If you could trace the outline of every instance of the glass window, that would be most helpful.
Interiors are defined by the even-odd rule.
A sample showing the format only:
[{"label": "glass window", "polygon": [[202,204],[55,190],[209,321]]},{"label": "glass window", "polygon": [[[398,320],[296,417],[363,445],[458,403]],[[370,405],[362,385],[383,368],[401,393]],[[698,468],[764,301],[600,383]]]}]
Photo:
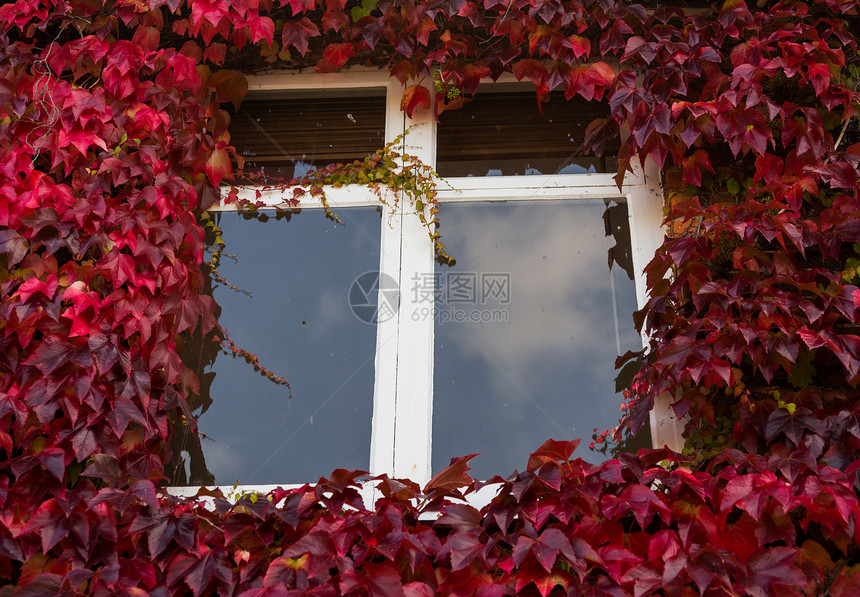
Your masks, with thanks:
[{"label": "glass window", "polygon": [[327,92],[325,96],[292,93],[266,96],[256,95],[245,101],[238,112],[233,114],[230,127],[231,139],[239,155],[246,159],[245,170],[263,172],[263,182],[275,182],[278,178],[288,181],[294,177],[300,177],[312,170],[334,163],[352,162],[373,153],[384,145],[386,99],[384,90],[353,90],[347,94],[336,91]]},{"label": "glass window", "polygon": [[[202,451],[182,429],[175,438],[174,449],[184,460],[174,477],[174,484],[236,484],[303,483],[328,475],[336,468],[368,469],[369,462],[376,328],[367,313],[350,308],[350,292],[354,282],[379,267],[380,217],[376,207],[339,210],[345,227],[325,219],[320,210],[306,210],[291,220],[270,218],[263,221],[228,212],[215,215],[233,258],[223,257],[218,272],[228,284],[212,280],[212,293],[219,307],[218,319],[237,346],[257,355],[262,364],[289,382],[289,389],[274,384],[255,371],[243,358],[235,358],[212,343],[194,346],[186,362],[196,370],[202,389],[191,405],[198,418]],[[376,304],[376,286],[364,284],[365,302]],[[364,303],[353,297],[358,308]]]},{"label": "glass window", "polygon": [[615,393],[615,357],[642,345],[631,316],[636,307],[626,204],[601,200],[530,201],[448,204],[440,212],[446,246],[458,261],[453,268],[437,268],[433,436],[433,472],[439,472],[455,456],[482,452],[471,464],[476,479],[523,469],[526,457],[547,439],[585,438],[576,455],[594,461],[603,457],[587,450],[593,428],[610,429],[618,423],[621,397]]},{"label": "glass window", "polygon": [[[550,174],[573,174],[615,172],[617,163],[614,158],[586,155],[584,148],[585,129],[593,119],[608,116],[608,107],[605,103],[589,102],[576,98],[569,101],[559,92],[549,94],[539,107],[534,93],[513,92],[483,93],[465,103],[461,109],[442,112],[438,125],[437,170],[442,177]],[[612,156],[617,153],[617,146],[606,146],[605,155]]]},{"label": "glass window", "polygon": [[[381,219],[373,191],[358,184],[328,191],[333,204],[365,207],[334,208],[346,227],[327,221],[310,196],[302,199],[303,212],[290,218],[249,219],[231,212],[218,215],[233,261],[224,257],[219,272],[230,285],[210,279],[221,322],[238,346],[258,356],[261,363],[290,382],[290,390],[270,383],[244,362],[210,344],[186,346],[187,361],[201,378],[201,391],[193,404],[202,436],[200,447],[180,426],[172,444],[178,459],[172,484],[266,485],[312,482],[338,468],[366,469],[425,483],[454,457],[483,451],[472,464],[476,479],[524,469],[529,454],[547,439],[585,439],[576,455],[594,461],[604,457],[587,451],[592,430],[616,426],[621,402],[615,390],[615,357],[642,344],[632,322],[643,262],[641,246],[631,246],[631,238],[658,245],[662,202],[652,200],[641,173],[629,177],[620,193],[613,179],[615,160],[586,155],[582,147],[588,122],[609,112],[604,102],[565,101],[562,94],[550,94],[539,110],[534,93],[502,84],[434,120],[433,110],[421,108],[410,116],[398,110],[403,88],[385,73],[345,74],[357,87],[341,88],[345,81],[329,74],[259,78],[255,91],[232,118],[231,138],[248,169],[260,171],[266,184],[292,178],[330,163],[362,159],[403,133],[405,148],[448,179],[439,189],[441,238],[457,266],[434,268],[431,237],[410,211],[389,205]],[[283,200],[278,192],[263,191],[263,199],[273,206]],[[638,217],[631,235],[628,206]],[[239,190],[254,202],[255,189]],[[269,92],[282,83],[291,90]],[[551,180],[530,174],[558,174]]]}]

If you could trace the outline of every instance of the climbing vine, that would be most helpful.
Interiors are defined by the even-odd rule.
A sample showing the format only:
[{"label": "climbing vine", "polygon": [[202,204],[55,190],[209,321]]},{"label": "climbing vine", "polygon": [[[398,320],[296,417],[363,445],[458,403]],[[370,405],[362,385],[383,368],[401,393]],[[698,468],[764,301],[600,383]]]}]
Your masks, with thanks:
[{"label": "climbing vine", "polygon": [[[860,3],[854,0],[631,3],[613,0],[194,0],[20,0],[0,5],[0,532],[0,583],[4,594],[380,595],[643,594],[855,595],[860,589],[858,472],[860,353],[857,272],[860,233],[857,57]],[[204,291],[205,212],[236,177],[224,104],[239,105],[248,87],[242,72],[278,68],[335,71],[357,65],[379,66],[404,85],[402,109],[454,109],[486,82],[507,73],[534,86],[536,103],[550,90],[608,104],[611,113],[589,125],[585,144],[597,154],[617,139],[619,176],[636,160],[652,160],[663,170],[668,237],[647,269],[651,300],[635,319],[651,340],[648,351],[626,356],[637,368],[621,430],[642,427],[658,395],[670,396],[676,415],[687,419],[687,456],[661,449],[615,456],[596,466],[571,458],[576,441],[549,441],[528,458],[523,471],[489,481],[496,494],[480,511],[463,500],[485,485],[468,477],[468,457],[456,461],[422,489],[409,480],[377,479],[377,502],[365,505],[358,489],[366,473],[339,470],[314,485],[228,501],[203,489],[196,498],[180,499],[163,490],[173,418],[183,417],[194,431],[187,400],[199,383],[180,357],[182,335],[213,330],[215,305]],[[367,184],[405,189],[435,235],[431,174],[394,145],[360,163],[321,170],[302,182],[308,192],[367,176]]]},{"label": "climbing vine", "polygon": [[299,204],[301,197],[309,195],[320,200],[327,218],[340,222],[338,216],[330,208],[326,193],[326,186],[337,188],[352,184],[365,186],[371,189],[381,204],[386,205],[393,215],[401,200],[405,200],[407,211],[415,214],[427,229],[438,261],[452,266],[455,260],[445,251],[438,229],[437,215],[439,211],[439,203],[437,199],[437,186],[444,183],[431,167],[406,151],[405,142],[405,132],[374,153],[361,160],[356,160],[350,163],[333,163],[321,168],[312,170],[300,177],[279,181],[255,172],[239,174],[239,178],[245,178],[255,193],[258,201],[253,203],[246,199],[239,199],[237,186],[232,187],[227,195],[226,201],[239,204],[240,209],[253,211],[264,205],[259,199],[266,191],[274,191],[288,197],[283,204],[294,206]]}]

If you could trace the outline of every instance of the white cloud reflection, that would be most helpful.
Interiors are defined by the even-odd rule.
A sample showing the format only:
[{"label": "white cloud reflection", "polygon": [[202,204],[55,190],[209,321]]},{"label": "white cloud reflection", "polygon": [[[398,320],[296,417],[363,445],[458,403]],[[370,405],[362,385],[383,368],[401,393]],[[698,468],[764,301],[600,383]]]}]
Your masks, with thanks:
[{"label": "white cloud reflection", "polygon": [[443,223],[443,241],[459,262],[452,272],[510,273],[511,300],[509,305],[489,303],[476,308],[507,308],[509,321],[498,323],[448,323],[436,326],[437,354],[434,444],[434,469],[439,470],[451,456],[483,449],[490,453],[480,458],[489,466],[510,467],[492,473],[508,473],[514,466],[523,467],[527,454],[552,435],[555,439],[590,438],[593,427],[613,426],[618,417],[618,400],[614,395],[614,362],[617,352],[616,335],[623,340],[622,350],[639,342],[630,318],[636,301],[633,283],[619,268],[609,272],[607,252],[614,244],[612,237],[605,237],[603,200],[559,203],[470,204],[445,207],[440,216]]}]

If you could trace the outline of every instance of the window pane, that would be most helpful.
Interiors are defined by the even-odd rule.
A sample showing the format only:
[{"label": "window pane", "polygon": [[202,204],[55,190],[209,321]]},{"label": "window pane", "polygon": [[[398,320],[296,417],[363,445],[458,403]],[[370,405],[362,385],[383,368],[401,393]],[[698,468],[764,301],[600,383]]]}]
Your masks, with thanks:
[{"label": "window pane", "polygon": [[437,268],[437,306],[435,332],[433,467],[438,473],[453,457],[482,452],[473,462],[473,475],[480,479],[524,469],[528,455],[548,439],[584,439],[575,456],[596,462],[605,458],[588,450],[593,429],[613,428],[619,420],[621,396],[615,393],[615,356],[642,345],[631,316],[636,307],[626,205],[598,200],[583,201],[446,204],[440,214],[446,247],[457,260],[455,268]]},{"label": "window pane", "polygon": [[384,145],[385,119],[385,90],[353,90],[349,96],[332,91],[321,97],[258,97],[245,100],[237,114],[233,114],[230,128],[231,140],[239,155],[246,159],[245,170],[264,172],[267,182],[272,182],[272,177],[281,177],[287,180],[304,175],[311,170],[334,163],[351,162],[371,154]]},{"label": "window pane", "polygon": [[[255,484],[312,482],[338,468],[367,469],[369,462],[376,326],[359,318],[350,307],[350,287],[361,274],[379,270],[380,215],[375,208],[352,208],[339,211],[345,227],[326,220],[320,210],[306,210],[291,221],[246,219],[232,212],[219,215],[227,252],[237,255],[237,261],[224,257],[219,272],[227,282],[251,294],[236,291],[215,280],[213,294],[220,308],[219,320],[237,346],[257,355],[261,363],[289,381],[290,390],[266,380],[241,358],[234,358],[209,343],[186,361],[201,377],[201,394],[192,405],[202,434],[202,454],[189,435],[178,431],[173,449],[185,459],[173,480],[174,484]],[[376,292],[368,286],[367,301],[376,302]]]},{"label": "window pane", "polygon": [[[575,174],[591,172],[613,172],[617,169],[614,157],[601,158],[584,154],[583,145],[586,128],[594,119],[608,116],[608,104],[598,102],[587,102],[578,97],[567,102],[562,93],[552,93],[549,100],[544,100],[539,110],[535,93],[505,92],[479,95],[459,109],[443,112],[440,116],[437,132],[437,171],[444,177],[499,175],[556,174]],[[617,139],[607,143],[604,156],[616,156],[618,149]]]}]

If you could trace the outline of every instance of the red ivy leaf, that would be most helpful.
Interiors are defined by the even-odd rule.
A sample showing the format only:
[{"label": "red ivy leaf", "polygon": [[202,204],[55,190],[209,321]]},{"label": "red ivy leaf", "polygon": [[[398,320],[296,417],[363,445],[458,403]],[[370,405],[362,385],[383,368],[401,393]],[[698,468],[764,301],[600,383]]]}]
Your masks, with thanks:
[{"label": "red ivy leaf", "polygon": [[568,40],[576,58],[587,58],[591,51],[591,43],[588,38],[577,35],[569,35]]},{"label": "red ivy leaf", "polygon": [[585,146],[598,156],[603,155],[606,142],[618,136],[618,127],[617,122],[613,119],[599,118],[592,121],[586,129],[584,142]]},{"label": "red ivy leaf", "polygon": [[26,254],[29,248],[29,243],[14,230],[8,229],[0,230],[0,253],[5,253],[7,256],[7,266],[11,268],[22,260]]},{"label": "red ivy leaf", "polygon": [[[196,557],[190,554],[180,552],[175,554],[169,561],[166,580],[168,586],[172,586],[187,577],[189,570],[199,561]],[[195,596],[199,594],[199,587],[193,585],[193,581],[189,579],[185,579]],[[155,554],[159,553],[163,550],[159,549],[159,550],[151,553]],[[152,552],[152,544],[150,548]]]},{"label": "red ivy leaf", "polygon": [[233,170],[227,150],[223,148],[217,148],[213,150],[205,164],[204,169],[213,186],[217,188],[221,180],[225,178],[231,178],[233,175]]},{"label": "red ivy leaf", "polygon": [[429,36],[431,32],[438,30],[438,29],[434,21],[429,16],[425,15],[420,22],[415,31],[416,38],[421,45],[426,46],[429,40]]},{"label": "red ivy leaf", "polygon": [[807,583],[807,579],[794,563],[797,550],[786,547],[771,547],[767,549],[759,550],[749,558],[748,565],[752,575],[746,580],[748,584],[747,589],[752,596],[759,597],[781,594],[780,586],[785,590],[794,587],[804,587]]},{"label": "red ivy leaf", "polygon": [[405,89],[402,97],[400,107],[402,111],[405,111],[406,115],[411,118],[416,108],[419,106],[429,109],[431,104],[430,92],[428,88],[418,84],[409,86]]},{"label": "red ivy leaf", "polygon": [[559,529],[551,528],[544,531],[538,539],[532,539],[526,536],[521,536],[514,547],[513,556],[514,563],[519,566],[523,561],[527,552],[532,552],[538,561],[547,573],[551,573],[559,552],[571,563],[577,562],[577,557],[568,538]]},{"label": "red ivy leaf", "polygon": [[321,23],[323,31],[339,31],[342,29],[347,30],[350,24],[349,16],[342,11],[339,10],[334,12],[327,12],[322,18]]},{"label": "red ivy leaf", "polygon": [[[399,60],[390,70],[390,76],[395,77],[404,86],[408,80],[414,78],[415,74],[413,63],[407,60]],[[403,109],[402,105],[400,109]]]},{"label": "red ivy leaf", "polygon": [[271,18],[264,16],[258,16],[248,20],[246,24],[248,27],[251,34],[251,39],[254,44],[264,39],[270,47],[272,45],[275,27],[274,23]]},{"label": "red ivy leaf", "polygon": [[431,479],[424,488],[424,493],[429,493],[434,490],[441,490],[446,492],[453,491],[461,487],[469,486],[472,482],[472,478],[467,473],[470,468],[468,463],[479,454],[472,454],[467,456],[456,458],[452,458],[450,465]]},{"label": "red ivy leaf", "polygon": [[61,482],[63,479],[66,463],[65,462],[65,454],[63,449],[58,447],[50,447],[43,450],[39,453],[39,459],[42,465]]},{"label": "red ivy leaf", "polygon": [[541,86],[548,77],[548,72],[545,66],[539,61],[532,59],[522,59],[514,64],[512,70],[517,79],[529,78],[536,86]]},{"label": "red ivy leaf", "polygon": [[160,42],[160,32],[158,28],[145,26],[143,27],[138,27],[133,36],[133,42],[148,52],[156,51]]},{"label": "red ivy leaf", "polygon": [[100,373],[106,373],[117,361],[119,353],[116,343],[107,336],[101,333],[97,333],[90,336],[88,340],[88,346],[94,358],[97,367]]},{"label": "red ivy leaf", "polygon": [[684,158],[683,175],[682,181],[686,184],[696,185],[697,186],[701,184],[702,176],[702,168],[714,173],[714,169],[711,163],[708,155],[706,151],[702,149],[697,149],[693,155]]},{"label": "red ivy leaf", "polygon": [[360,591],[375,597],[401,597],[405,595],[400,573],[389,563],[376,564],[367,562],[362,565],[364,574],[360,571],[354,568],[344,572],[341,576],[340,590],[343,595],[355,591]]},{"label": "red ivy leaf", "polygon": [[600,53],[605,55],[616,52],[625,47],[624,37],[634,32],[633,29],[621,19],[618,19],[613,22],[612,26],[601,35],[599,42]]},{"label": "red ivy leaf", "polygon": [[69,523],[66,516],[57,500],[52,498],[42,503],[24,527],[24,532],[29,532],[40,529],[42,548],[45,554],[60,541],[68,535],[70,531]]},{"label": "red ivy leaf", "polygon": [[236,71],[224,69],[212,74],[208,79],[206,85],[211,88],[215,89],[216,95],[216,100],[220,102],[231,102],[237,112],[248,90],[248,82],[244,75]]},{"label": "red ivy leaf", "polygon": [[107,146],[104,140],[90,130],[85,130],[78,122],[69,130],[61,129],[58,134],[57,147],[63,148],[71,145],[75,146],[82,155],[85,155],[90,146],[95,145],[104,150]]},{"label": "red ivy leaf", "polygon": [[216,0],[196,0],[192,4],[192,22],[198,24],[205,20],[209,22],[212,26],[217,26],[223,17],[227,17],[227,4],[219,2]]},{"label": "red ivy leaf", "polygon": [[752,183],[757,184],[760,180],[764,180],[766,184],[778,183],[782,180],[784,165],[783,159],[778,156],[767,154],[761,154],[756,159],[756,165],[755,172]]},{"label": "red ivy leaf", "polygon": [[637,55],[641,57],[644,62],[648,64],[656,57],[657,53],[653,43],[648,42],[640,36],[636,36],[629,38],[626,44],[625,51],[622,57],[622,61],[628,60],[632,57]]},{"label": "red ivy leaf", "polygon": [[203,60],[211,62],[214,64],[219,65],[223,64],[224,59],[226,56],[227,48],[226,44],[214,42],[207,46],[203,54]]},{"label": "red ivy leaf", "polygon": [[543,445],[530,455],[527,466],[528,472],[535,472],[542,466],[547,463],[559,463],[569,461],[572,455],[577,448],[581,440],[577,439],[569,441],[561,441],[549,439]]},{"label": "red ivy leaf", "polygon": [[36,366],[43,375],[47,376],[60,367],[69,363],[73,363],[82,367],[88,367],[93,363],[88,347],[78,342],[56,335],[52,335],[42,341],[35,352],[25,363]]},{"label": "red ivy leaf", "polygon": [[143,479],[134,483],[129,490],[129,494],[139,499],[152,508],[156,508],[158,505],[157,494],[154,484],[149,479]]},{"label": "red ivy leaf", "polygon": [[450,553],[452,570],[455,571],[462,569],[470,564],[480,555],[484,548],[484,544],[481,542],[479,537],[473,532],[458,532],[448,538],[443,549],[439,555],[443,556]]},{"label": "red ivy leaf", "polygon": [[89,476],[104,479],[110,484],[114,483],[122,476],[122,472],[116,459],[105,454],[94,454],[91,458],[91,462],[81,474],[81,476]]},{"label": "red ivy leaf", "polygon": [[355,46],[350,42],[340,44],[330,44],[324,50],[322,59],[318,63],[315,69],[319,72],[328,72],[337,71],[346,64],[351,57],[355,55]]},{"label": "red ivy leaf", "polygon": [[285,23],[282,35],[282,45],[285,49],[291,45],[297,49],[303,57],[308,52],[309,38],[321,35],[319,30],[308,17],[303,17],[302,19]]},{"label": "red ivy leaf", "polygon": [[611,518],[616,517],[618,518],[631,511],[643,530],[655,514],[665,515],[670,511],[662,499],[662,495],[646,486],[632,484],[625,487],[618,497],[611,495],[604,495],[601,504],[605,515]]},{"label": "red ivy leaf", "polygon": [[413,582],[403,586],[404,593],[405,597],[434,597],[436,593],[428,584],[421,582]]}]

